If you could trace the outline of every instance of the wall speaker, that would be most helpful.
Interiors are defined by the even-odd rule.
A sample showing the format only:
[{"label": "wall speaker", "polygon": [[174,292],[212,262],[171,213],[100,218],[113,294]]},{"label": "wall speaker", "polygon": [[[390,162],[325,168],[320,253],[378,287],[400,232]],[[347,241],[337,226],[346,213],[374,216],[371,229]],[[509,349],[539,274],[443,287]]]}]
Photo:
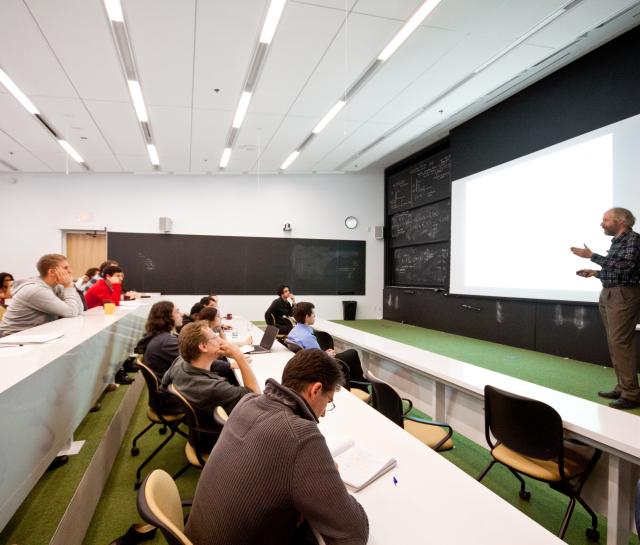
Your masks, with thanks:
[{"label": "wall speaker", "polygon": [[374,231],[374,233],[375,239],[380,240],[384,239],[384,226],[375,226]]},{"label": "wall speaker", "polygon": [[163,233],[170,233],[172,230],[172,222],[171,218],[167,217],[159,217],[159,231]]}]

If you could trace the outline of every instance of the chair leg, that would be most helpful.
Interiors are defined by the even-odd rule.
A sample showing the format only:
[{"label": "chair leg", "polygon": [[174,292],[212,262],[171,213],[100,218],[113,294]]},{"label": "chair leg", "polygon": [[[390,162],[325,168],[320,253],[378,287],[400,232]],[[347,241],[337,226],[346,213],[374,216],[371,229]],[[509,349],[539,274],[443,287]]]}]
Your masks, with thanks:
[{"label": "chair leg", "polygon": [[137,440],[145,434],[148,430],[152,428],[155,424],[154,422],[150,422],[150,424],[144,428],[141,432],[134,437],[131,450],[131,455],[135,456],[139,454],[139,450],[136,446]]},{"label": "chair leg", "polygon": [[483,470],[477,479],[478,482],[482,481],[482,480],[493,466],[496,462],[496,460],[492,460]]},{"label": "chair leg", "polygon": [[576,497],[570,497],[569,505],[568,506],[563,519],[560,530],[558,535],[560,539],[563,539],[565,534],[576,503]]},{"label": "chair leg", "polygon": [[590,515],[592,523],[592,527],[595,531],[597,529],[598,521],[597,515],[595,513],[580,495],[576,499],[582,506],[587,512]]},{"label": "chair leg", "polygon": [[530,492],[526,491],[526,487],[525,482],[521,475],[513,469],[508,468],[511,473],[517,478],[520,483],[519,497],[528,502],[531,496]]},{"label": "chair leg", "polygon": [[134,487],[137,490],[140,486],[142,482],[141,478],[141,474],[143,469],[157,454],[174,436],[175,432],[172,430],[171,434],[162,441],[156,448],[141,464],[138,468],[136,472],[136,479]]}]

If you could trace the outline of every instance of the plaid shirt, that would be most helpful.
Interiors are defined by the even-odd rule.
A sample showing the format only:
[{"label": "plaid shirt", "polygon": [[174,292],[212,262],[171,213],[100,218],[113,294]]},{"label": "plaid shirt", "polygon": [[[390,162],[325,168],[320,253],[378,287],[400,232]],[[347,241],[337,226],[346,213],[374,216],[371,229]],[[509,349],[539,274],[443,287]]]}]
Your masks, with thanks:
[{"label": "plaid shirt", "polygon": [[88,281],[82,288],[81,292],[82,291],[83,295],[87,293],[87,292],[97,281],[101,279],[101,277],[98,273],[91,278]]},{"label": "plaid shirt", "polygon": [[630,230],[619,236],[612,239],[611,246],[607,253],[607,257],[594,253],[590,260],[603,268],[598,273],[598,277],[601,281],[604,288],[623,286],[637,286],[640,282],[640,234]]}]

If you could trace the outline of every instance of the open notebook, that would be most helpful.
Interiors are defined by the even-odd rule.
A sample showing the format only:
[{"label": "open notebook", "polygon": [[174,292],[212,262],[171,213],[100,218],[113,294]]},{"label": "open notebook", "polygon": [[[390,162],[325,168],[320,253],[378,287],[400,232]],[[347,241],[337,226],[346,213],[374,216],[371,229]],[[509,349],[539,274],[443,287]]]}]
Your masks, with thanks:
[{"label": "open notebook", "polygon": [[12,345],[19,344],[43,344],[59,338],[63,336],[65,332],[59,331],[55,332],[39,333],[32,333],[26,332],[13,334],[0,339],[0,344],[8,344]]},{"label": "open notebook", "polygon": [[338,470],[344,483],[353,488],[356,492],[364,488],[384,474],[396,465],[396,459],[374,453],[356,445],[352,439],[345,438],[337,439],[336,440],[328,441],[328,444],[331,454],[338,466]]}]

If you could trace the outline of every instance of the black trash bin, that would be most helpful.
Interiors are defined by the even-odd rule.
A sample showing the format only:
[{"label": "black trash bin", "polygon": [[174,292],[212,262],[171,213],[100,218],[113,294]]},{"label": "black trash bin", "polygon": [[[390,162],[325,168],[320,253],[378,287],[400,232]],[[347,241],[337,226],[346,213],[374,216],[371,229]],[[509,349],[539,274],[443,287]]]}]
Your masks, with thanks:
[{"label": "black trash bin", "polygon": [[343,320],[355,320],[356,317],[357,301],[342,301],[343,309]]}]

